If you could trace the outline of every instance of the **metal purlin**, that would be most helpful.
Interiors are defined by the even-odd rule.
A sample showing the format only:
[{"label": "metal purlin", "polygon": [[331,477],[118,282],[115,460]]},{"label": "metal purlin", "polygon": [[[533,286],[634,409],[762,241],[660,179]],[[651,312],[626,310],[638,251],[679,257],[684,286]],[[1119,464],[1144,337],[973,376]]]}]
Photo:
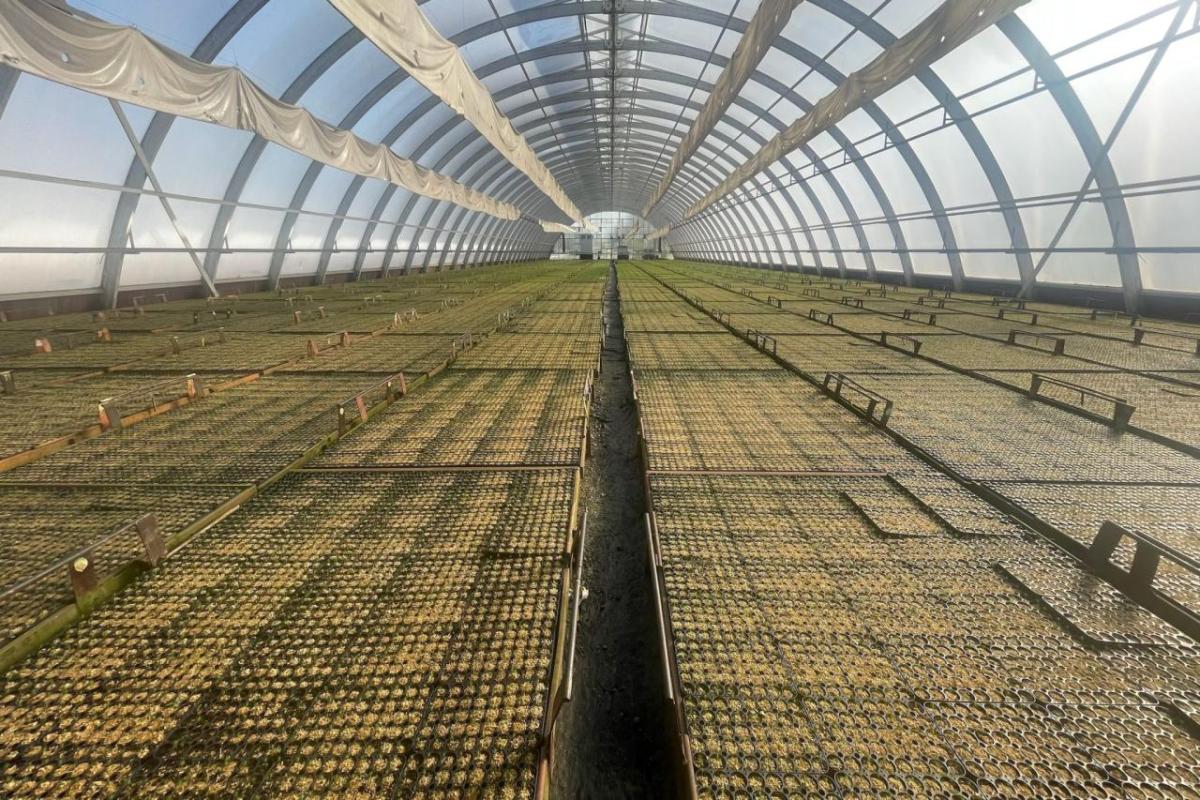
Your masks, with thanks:
[{"label": "metal purlin", "polygon": [[[760,142],[765,141],[762,137],[754,133],[733,117],[729,117],[721,122],[737,130],[749,132],[753,139]],[[818,214],[823,214],[824,209],[812,192],[811,188],[804,182],[800,182],[802,187]],[[833,191],[847,203],[848,214],[853,220],[855,213],[839,183],[834,178],[832,185]],[[795,213],[798,219],[803,219],[803,215],[795,205],[795,201],[791,194],[786,192],[779,192],[785,197]],[[678,76],[657,72],[653,75],[657,80],[682,82]],[[672,96],[659,93],[644,95],[649,98],[665,102],[669,101]],[[799,180],[798,170],[784,161],[784,166],[795,179]],[[867,244],[865,236],[860,225],[856,230],[861,244],[865,249]],[[672,200],[665,197],[664,201],[669,205],[674,204],[676,211],[687,206],[680,205],[678,199]],[[654,113],[649,109],[643,109],[639,112],[645,116],[663,116],[663,112]],[[585,95],[576,95],[564,94],[564,98],[570,100],[577,99],[586,99]],[[783,123],[768,116],[767,121],[776,127],[780,127]],[[742,105],[747,105],[752,112],[758,108],[742,100]],[[844,262],[839,258],[839,269],[844,272]],[[778,186],[778,179],[769,175],[765,177],[773,180]],[[814,159],[819,162],[819,158],[815,153],[811,153]],[[713,180],[712,176],[706,176],[704,180]],[[828,218],[823,216],[823,222],[828,223]],[[637,198],[633,198],[630,202],[636,203]],[[673,51],[676,46],[669,46]],[[572,76],[564,76],[565,80]],[[547,76],[548,79],[554,76]]]},{"label": "metal purlin", "polygon": [[14,68],[6,65],[0,65],[0,118],[2,118],[4,111],[18,80],[20,72]]},{"label": "metal purlin", "polygon": [[[682,46],[663,43],[647,49],[687,56],[689,50],[697,54],[702,52],[694,48],[683,48]],[[830,182],[833,192],[844,202],[848,215],[853,219],[855,214],[853,207],[839,183],[832,176]],[[801,183],[813,206],[823,217],[823,222],[828,223],[828,217],[824,215],[824,208],[807,184]],[[683,82],[679,76],[658,71],[654,71],[651,77],[668,82]],[[566,80],[574,80],[579,78],[578,73],[568,71],[557,76],[553,75],[543,76],[543,80],[557,79]],[[563,101],[571,101],[576,99],[587,100],[586,93],[563,94],[559,99]],[[677,102],[677,98],[671,95],[657,93],[649,96],[662,102]],[[861,246],[864,250],[868,247],[864,231],[859,225],[856,231]],[[779,130],[785,124],[767,114],[765,119]],[[762,116],[761,110],[741,98],[738,105],[744,105],[752,112],[758,112]],[[732,117],[728,117],[723,122],[739,129],[745,128]],[[799,178],[797,170],[788,163],[787,168],[794,177]],[[531,107],[527,106],[514,111],[514,116],[518,116]],[[794,203],[789,192],[781,192],[788,200],[789,204]],[[844,263],[839,255],[839,270],[844,271]],[[806,151],[818,162],[819,158],[813,151]],[[798,209],[794,209],[798,219],[802,217]],[[492,158],[492,162],[499,163],[499,159]],[[797,97],[792,102],[801,102]],[[874,266],[869,260],[868,265]],[[644,108],[640,113],[646,113]],[[868,250],[867,257],[871,257]],[[879,183],[875,182],[877,188]]]},{"label": "metal purlin", "polygon": [[[1056,100],[1066,116],[1081,146],[1086,152],[1089,127],[1094,135],[1094,127],[1071,88],[1061,83],[1057,91],[1051,74],[1057,72],[1061,77],[1061,72],[1045,50],[1019,19],[1014,14],[998,24],[1000,28],[1013,42],[1051,88]],[[1105,204],[1111,226],[1114,230],[1114,241],[1117,245],[1122,278],[1126,283],[1127,302],[1131,293],[1136,295],[1139,285],[1130,286],[1128,280],[1131,276],[1130,262],[1132,262],[1132,275],[1140,286],[1140,274],[1136,269],[1136,256],[1131,245],[1132,231],[1128,224],[1128,213],[1123,199],[1105,194]],[[241,0],[213,29],[197,49],[197,57],[205,55],[201,50],[219,40],[228,41],[266,0]],[[522,17],[522,21],[508,24],[519,24],[556,16],[597,13],[603,4],[596,2],[585,2],[573,5],[545,7],[507,15],[504,20],[514,17]],[[856,16],[865,18],[865,14],[840,0],[811,0],[817,5],[853,24]],[[136,207],[137,195],[123,194],[113,226],[114,230],[126,228],[133,215],[130,207],[123,225],[118,225],[122,212],[121,205]],[[689,6],[673,6],[663,11],[707,23],[703,10]],[[118,263],[123,256],[119,253],[110,253],[106,258],[105,271],[107,279],[102,288],[115,294],[115,287],[112,280],[112,263]],[[1105,185],[1105,171],[1115,182],[1115,177],[1110,164],[1102,163],[1098,169],[1098,185]],[[644,7],[662,5],[654,3],[633,3],[625,10],[631,13],[653,13]],[[144,146],[153,142],[146,142],[152,132],[158,134],[159,146],[167,130],[158,131],[153,122],[143,142]],[[946,109],[956,121],[957,127],[963,130],[962,117],[953,113],[949,102]],[[982,167],[994,186],[998,185],[987,164],[981,160]],[[979,155],[978,144],[984,142],[981,136],[974,144],[968,136],[968,145]],[[147,154],[152,160],[159,147],[146,147]],[[934,93],[943,103],[952,97],[948,93],[938,94]],[[780,39],[777,45],[786,52],[789,42]],[[1004,190],[997,189],[997,198],[1003,200]],[[1021,230],[1009,224],[1010,232],[1016,233]],[[1075,106],[1082,115],[1075,116]],[[1014,248],[1020,250],[1019,245],[1014,241]],[[169,129],[169,119],[164,126]],[[870,33],[864,26],[864,33]],[[126,185],[131,185],[127,179]]]}]

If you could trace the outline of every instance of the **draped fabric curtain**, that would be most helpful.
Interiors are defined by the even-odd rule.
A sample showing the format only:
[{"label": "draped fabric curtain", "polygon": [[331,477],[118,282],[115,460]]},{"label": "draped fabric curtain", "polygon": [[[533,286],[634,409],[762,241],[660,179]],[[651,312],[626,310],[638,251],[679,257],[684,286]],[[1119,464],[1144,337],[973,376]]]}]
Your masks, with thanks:
[{"label": "draped fabric curtain", "polygon": [[790,18],[793,11],[803,0],[763,0],[739,42],[728,64],[715,83],[710,95],[674,154],[666,173],[643,210],[643,216],[648,216],[666,193],[678,172],[724,115]]},{"label": "draped fabric curtain", "polygon": [[380,49],[427,89],[472,124],[489,143],[524,174],[560,209],[573,221],[581,221],[582,215],[544,164],[497,106],[491,94],[470,68],[457,47],[438,32],[420,10],[415,0],[328,0],[331,4]]},{"label": "draped fabric curtain", "polygon": [[410,191],[507,220],[519,219],[518,209],[399,156],[381,144],[371,143],[318,119],[302,107],[286,104],[266,93],[238,69],[201,63],[167,48],[134,29],[76,17],[38,0],[0,0],[0,61],[28,73],[109,98],[180,116],[256,133],[265,139],[322,163],[363,176],[381,179]]}]

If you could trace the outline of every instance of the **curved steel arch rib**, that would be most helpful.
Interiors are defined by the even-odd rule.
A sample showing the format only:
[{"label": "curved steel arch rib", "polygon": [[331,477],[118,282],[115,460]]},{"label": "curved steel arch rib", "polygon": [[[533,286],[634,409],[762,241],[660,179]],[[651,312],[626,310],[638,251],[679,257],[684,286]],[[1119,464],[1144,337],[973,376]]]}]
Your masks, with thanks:
[{"label": "curved steel arch rib", "polygon": [[[141,196],[135,192],[125,192],[120,196],[108,238],[108,251],[104,256],[101,279],[102,298],[106,306],[115,307],[117,300],[124,257],[123,247]],[[191,54],[192,59],[210,64],[254,15],[266,5],[269,0],[238,0],[201,41]],[[175,119],[173,115],[156,111],[142,138],[141,146],[148,161],[152,165]],[[142,187],[148,177],[138,157],[134,157],[123,185],[130,188]]]},{"label": "curved steel arch rib", "polygon": [[[971,118],[932,70],[926,69],[917,78],[943,106],[968,145],[992,187],[1007,226],[1019,272],[1023,275],[1032,267],[1025,231],[1003,171]],[[1096,130],[1068,84],[1055,85],[1056,63],[1015,15],[999,26],[1048,84],[1085,153],[1095,153]],[[934,185],[922,162],[880,108],[865,109],[883,133],[890,136],[933,211],[955,282],[963,280],[952,228]],[[459,32],[452,39],[461,46],[508,28],[548,19],[606,12],[604,0],[584,0],[578,3],[541,5],[504,15]],[[263,143],[250,142],[231,179],[210,236],[205,268],[211,277],[217,275],[220,248],[242,192],[263,150]],[[1117,246],[1127,300],[1135,304],[1140,281],[1125,201],[1105,190],[1105,206]],[[718,12],[680,3],[645,0],[627,3],[623,13],[663,15],[743,31],[747,23]],[[193,57],[210,61],[267,0],[239,0],[197,47]],[[351,29],[327,48],[296,78],[285,97],[296,101],[360,39],[362,35]],[[858,29],[883,47],[896,38],[884,27],[845,0],[810,0],[814,4]],[[483,76],[519,64],[563,54],[602,48],[603,44],[572,39],[499,59],[477,71]],[[521,225],[501,225],[434,203],[424,212],[427,221],[440,213],[444,232],[462,224],[472,236],[520,229]],[[902,232],[884,188],[867,168],[860,172],[883,212],[907,276],[913,275]],[[347,119],[352,125],[407,77],[398,70],[363,96]],[[123,193],[114,217],[109,243],[120,250],[137,204],[137,193]],[[780,232],[744,222],[756,217],[784,219],[778,204],[755,199],[756,212],[731,215],[746,232],[777,237]],[[836,82],[841,76],[824,61],[791,41],[780,38],[774,46]],[[631,44],[645,51],[669,52],[688,58],[710,58],[709,52],[678,44],[640,40]],[[116,300],[122,255],[117,252],[106,255],[102,281],[106,299]],[[142,141],[152,160],[170,128],[170,119],[156,115]],[[277,278],[297,212],[288,212],[277,236],[271,271]],[[801,108],[812,106],[772,77],[758,72],[750,78]],[[790,194],[772,174],[769,181],[800,224],[816,257],[810,233]],[[320,170],[313,164],[298,183],[291,208],[301,208]],[[500,175],[494,181],[498,188],[527,202],[538,199],[535,194],[515,191],[520,182]],[[335,219],[327,232],[319,272],[328,268],[329,254],[341,224]],[[436,102],[419,105],[391,141],[440,105]],[[804,180],[796,181],[827,227],[829,215]],[[853,204],[835,178],[829,184],[850,218],[854,220]],[[1117,185],[1111,164],[1101,164],[1098,183],[1103,188]],[[875,266],[863,230],[856,224],[860,247],[872,272]],[[839,144],[856,164],[862,163],[852,143],[838,130]],[[136,163],[127,175],[126,186],[135,186],[145,179]],[[343,198],[344,208],[350,208],[362,182],[357,180]],[[383,193],[372,219],[385,211],[392,192]],[[554,149],[552,142],[540,137],[539,155]],[[486,172],[468,161],[461,171],[480,175]],[[563,151],[560,161],[578,166],[580,159]],[[368,242],[378,224],[370,223],[361,241]],[[533,83],[508,87],[516,94],[529,90]],[[573,79],[586,79],[594,74],[586,70],[576,70]],[[643,66],[638,76],[662,79]],[[796,169],[783,161],[779,164],[797,180]],[[364,254],[360,248],[354,271],[361,271]],[[461,139],[480,138],[474,130],[462,132]],[[839,268],[845,269],[839,246],[835,246]],[[399,226],[409,222],[405,213],[392,224]],[[721,67],[728,61],[722,56],[711,56]],[[569,115],[551,115],[551,124]],[[589,188],[589,200],[597,203],[595,191]],[[579,99],[596,100],[588,91]],[[533,134],[538,126],[522,126]],[[676,75],[674,83],[687,84]]]}]

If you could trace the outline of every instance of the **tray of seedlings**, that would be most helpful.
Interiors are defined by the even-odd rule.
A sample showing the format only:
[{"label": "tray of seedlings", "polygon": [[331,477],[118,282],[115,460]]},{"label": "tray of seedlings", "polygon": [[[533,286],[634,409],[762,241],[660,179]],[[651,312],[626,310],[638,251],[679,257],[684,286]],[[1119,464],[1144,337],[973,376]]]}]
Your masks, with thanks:
[{"label": "tray of seedlings", "polygon": [[598,318],[593,318],[593,330],[589,334],[569,336],[550,334],[533,334],[499,333],[489,336],[484,347],[471,348],[460,353],[455,362],[455,368],[508,369],[594,369],[598,363],[601,343]]},{"label": "tray of seedlings", "polygon": [[572,527],[574,470],[535,473],[389,474],[364,483],[358,476],[294,476],[204,535],[204,546],[184,549],[45,650],[0,677],[0,784],[15,796],[36,797],[99,791],[165,797],[193,793],[342,795],[359,792],[529,797],[535,785],[543,724],[559,656],[560,557]]},{"label": "tray of seedlings", "polygon": [[65,333],[46,334],[30,338],[29,347],[20,355],[11,354],[0,357],[0,369],[11,370],[38,368],[80,368],[103,369],[158,356],[170,351],[170,342],[166,336],[147,334],[113,334],[105,329]]},{"label": "tray of seedlings", "polygon": [[630,333],[639,332],[719,333],[725,333],[724,329],[709,316],[680,302],[671,303],[653,302],[622,302],[621,310],[626,331]]},{"label": "tray of seedlings", "polygon": [[351,334],[349,346],[338,345],[323,351],[316,358],[307,358],[281,368],[277,374],[305,373],[347,373],[351,372],[391,374],[401,371],[415,375],[426,373],[449,359],[452,353],[453,338],[445,335],[415,336],[379,336],[355,340]]},{"label": "tray of seedlings", "polygon": [[564,465],[580,463],[587,418],[588,373],[578,370],[452,370],[443,374],[362,429],[344,439],[313,462],[312,467],[400,467],[446,465]]},{"label": "tray of seedlings", "polygon": [[903,352],[849,335],[807,336],[780,335],[776,337],[778,355],[794,367],[813,376],[822,377],[826,372],[927,374],[943,372],[942,368]]},{"label": "tray of seedlings", "polygon": [[895,444],[848,416],[846,411],[800,379],[785,372],[635,371],[642,430],[651,470],[711,470],[774,471],[871,470],[870,459],[895,453]]},{"label": "tray of seedlings", "polygon": [[1200,354],[1193,352],[1130,343],[1090,336],[1075,334],[1067,338],[1065,352],[1069,355],[1118,368],[1151,372],[1156,371],[1194,371],[1200,369]]},{"label": "tray of seedlings", "polygon": [[1107,368],[1055,352],[1055,346],[1061,337],[1040,338],[1021,335],[1020,331],[1011,344],[1005,341],[960,334],[936,335],[914,335],[921,343],[921,355],[961,369],[974,370],[994,369],[1035,370],[1060,369],[1103,370]]},{"label": "tray of seedlings", "polygon": [[732,314],[729,321],[733,326],[741,330],[752,329],[771,335],[790,334],[828,335],[839,333],[823,323],[798,314],[776,311],[765,310],[755,313],[740,313]]},{"label": "tray of seedlings", "polygon": [[1103,481],[1190,483],[1200,482],[1200,460],[1146,439],[1131,435],[1115,436],[1109,426],[1042,403],[1031,402],[1020,394],[964,376],[947,374],[936,376],[860,376],[862,385],[895,401],[889,427],[968,478],[982,480]]},{"label": "tray of seedlings", "polygon": [[725,371],[748,370],[779,370],[778,365],[772,361],[751,352],[745,344],[732,336],[698,336],[674,333],[645,333],[631,332],[626,334],[629,357],[639,370],[716,370]]},{"label": "tray of seedlings", "polygon": [[536,312],[518,317],[512,323],[508,330],[514,333],[551,334],[567,336],[577,336],[594,332],[599,326],[600,315],[599,308],[587,311],[539,313],[544,303],[540,302],[535,306]]},{"label": "tray of seedlings", "polygon": [[[186,375],[179,373],[175,382],[164,383],[162,377],[123,373],[89,373],[72,379],[68,378],[32,385],[26,384],[27,370],[12,377],[12,392],[0,393],[0,457],[23,452],[54,439],[75,434],[98,424],[98,405],[103,399],[133,392],[135,402],[126,409],[130,412],[156,408],[187,395]],[[147,387],[145,394],[137,391]]]},{"label": "tray of seedlings", "polygon": [[[861,508],[896,509],[907,503],[895,485],[881,478],[706,475],[651,475],[654,515],[648,538],[663,578],[663,600],[669,632],[667,666],[699,796],[895,793],[920,796],[988,791],[1014,797],[1101,796],[1137,786],[1141,797],[1195,785],[1196,746],[1187,718],[1188,693],[1162,691],[1172,680],[1191,687],[1187,664],[1196,652],[1193,642],[1094,582],[1042,542],[1022,538],[954,540],[882,536]],[[1124,735],[1092,734],[1092,718]],[[1080,759],[1103,767],[1083,770]]]},{"label": "tray of seedlings", "polygon": [[337,428],[333,405],[363,387],[364,378],[302,377],[273,376],[208,396],[201,401],[128,427],[112,430],[0,475],[0,483],[44,482],[53,484],[185,483],[245,484],[267,479]]},{"label": "tray of seedlings", "polygon": [[0,645],[8,642],[47,615],[74,601],[68,568],[75,555],[84,554],[98,576],[107,575],[129,561],[144,557],[144,546],[135,530],[119,530],[150,513],[163,536],[173,535],[226,501],[228,490],[198,486],[109,485],[45,486],[30,484],[3,487],[4,510],[0,514]]}]

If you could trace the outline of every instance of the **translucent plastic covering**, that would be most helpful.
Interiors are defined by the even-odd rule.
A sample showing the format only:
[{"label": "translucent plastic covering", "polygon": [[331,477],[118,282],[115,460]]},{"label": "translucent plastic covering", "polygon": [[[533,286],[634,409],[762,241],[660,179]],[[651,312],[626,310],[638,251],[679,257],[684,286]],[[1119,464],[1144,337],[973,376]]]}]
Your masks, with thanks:
[{"label": "translucent plastic covering", "polygon": [[[1082,285],[1118,295],[1132,309],[1150,293],[1200,294],[1200,152],[1193,143],[1200,124],[1200,40],[1196,4],[1148,0],[1080,4],[1074,0],[1034,0],[773,162],[686,223],[683,214],[767,144],[939,8],[938,0],[808,0],[801,2],[718,121],[681,166],[644,224],[646,233],[668,228],[662,243],[677,255],[852,274],[856,271],[959,286]],[[239,68],[269,95],[522,211],[522,219],[502,220],[317,163],[250,134],[125,105],[131,124],[182,228],[216,285],[304,276],[355,275],[548,255],[563,237],[538,223],[563,219],[558,206],[468,123],[402,71],[324,0],[77,0],[77,13],[136,28],[163,45],[198,61]],[[623,5],[614,12],[599,2],[429,0],[420,4],[431,25],[455,45],[500,109],[580,211],[642,213],[760,6],[748,0],[690,0]],[[202,283],[106,99],[0,67],[0,297],[99,293],[111,304],[121,289]]]}]

